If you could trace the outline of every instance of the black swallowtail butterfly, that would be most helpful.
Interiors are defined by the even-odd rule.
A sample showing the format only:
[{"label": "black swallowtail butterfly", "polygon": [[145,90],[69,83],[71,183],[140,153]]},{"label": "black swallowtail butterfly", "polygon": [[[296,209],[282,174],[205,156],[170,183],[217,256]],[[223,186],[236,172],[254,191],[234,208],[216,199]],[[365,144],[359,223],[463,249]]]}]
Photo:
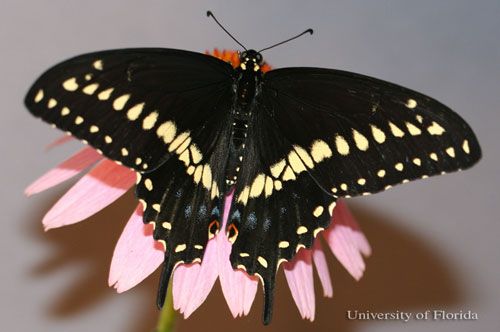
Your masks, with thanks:
[{"label": "black swallowtail butterfly", "polygon": [[[317,68],[282,68],[262,73],[263,59],[259,51],[249,50],[242,52],[238,69],[212,56],[177,49],[142,48],[113,50],[81,55],[61,63],[45,72],[29,90],[24,102],[32,114],[90,144],[105,156],[135,170],[138,176],[136,192],[144,207],[144,222],[155,224],[154,238],[164,244],[166,252],[164,267],[159,289],[158,304],[163,304],[170,275],[177,264],[201,261],[208,240],[219,231],[226,231],[232,244],[231,264],[259,276],[263,283],[265,296],[264,322],[270,322],[276,272],[281,262],[292,259],[300,248],[309,248],[317,234],[329,225],[336,199],[379,192],[400,183],[470,167],[480,159],[481,153],[477,139],[467,123],[449,108],[428,96],[388,82],[350,72]],[[234,196],[227,229],[219,230],[225,195],[233,190]]]}]

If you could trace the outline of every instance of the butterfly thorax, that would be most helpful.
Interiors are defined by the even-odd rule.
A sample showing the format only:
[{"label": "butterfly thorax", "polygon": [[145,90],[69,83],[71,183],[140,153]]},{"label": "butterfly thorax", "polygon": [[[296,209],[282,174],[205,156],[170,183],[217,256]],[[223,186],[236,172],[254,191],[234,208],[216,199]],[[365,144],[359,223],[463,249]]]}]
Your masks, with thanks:
[{"label": "butterfly thorax", "polygon": [[237,76],[234,82],[233,88],[236,93],[233,102],[233,106],[231,110],[232,122],[231,135],[229,151],[230,151],[226,170],[226,185],[231,186],[237,181],[238,174],[245,157],[245,152],[248,128],[252,121],[255,98],[259,93],[262,74],[259,66],[262,62],[262,58],[257,57],[258,53],[254,51],[249,51],[242,53],[240,66],[236,70]]}]

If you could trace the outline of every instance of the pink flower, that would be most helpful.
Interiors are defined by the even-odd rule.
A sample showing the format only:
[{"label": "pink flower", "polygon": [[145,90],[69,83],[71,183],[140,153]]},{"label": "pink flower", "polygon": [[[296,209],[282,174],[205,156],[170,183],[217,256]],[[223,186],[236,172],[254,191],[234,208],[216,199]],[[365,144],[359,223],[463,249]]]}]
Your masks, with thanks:
[{"label": "pink flower", "polygon": [[[134,185],[136,176],[131,170],[103,157],[90,147],[85,147],[55,168],[49,171],[25,189],[28,196],[43,191],[71,178],[86,169],[91,168],[47,213],[42,221],[46,230],[76,223],[89,217],[115,201]],[[232,270],[229,258],[232,246],[224,232],[220,232],[209,241],[201,263],[179,265],[173,273],[173,291],[174,307],[187,318],[203,303],[218,278],[226,301],[233,316],[236,317],[248,314],[254,300],[258,284],[258,279],[241,270]],[[157,269],[164,259],[163,247],[152,239],[152,225],[144,225],[142,219],[142,209],[139,204],[128,222],[116,246],[112,260],[108,283],[121,293],[135,286]],[[333,293],[330,275],[321,241],[316,240],[311,249],[301,249],[292,261],[283,264],[283,269],[293,297],[303,319],[315,320],[315,300],[313,270],[314,265],[322,285],[324,297],[332,297]],[[331,226],[321,233],[323,238],[338,260],[357,281],[362,277],[365,267],[363,256],[369,256],[371,252],[370,246],[343,200],[339,200],[335,206]],[[223,228],[226,224],[232,196],[226,196],[226,206],[223,218]],[[60,145],[68,139],[60,139],[51,145]]]}]

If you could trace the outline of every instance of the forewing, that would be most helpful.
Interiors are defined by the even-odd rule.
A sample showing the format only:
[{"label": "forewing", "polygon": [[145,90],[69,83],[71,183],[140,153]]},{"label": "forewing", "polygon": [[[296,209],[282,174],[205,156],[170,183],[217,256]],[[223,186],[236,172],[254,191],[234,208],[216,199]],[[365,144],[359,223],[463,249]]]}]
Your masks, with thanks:
[{"label": "forewing", "polygon": [[446,106],[427,96],[400,86],[369,77],[342,71],[312,68],[284,68],[265,73],[263,87],[263,101],[279,127],[278,131],[294,145],[294,150],[302,149],[301,159],[308,171],[324,190],[335,196],[352,196],[377,192],[389,188],[395,184],[470,167],[480,158],[481,152],[477,139],[467,123]]},{"label": "forewing", "polygon": [[216,106],[221,95],[231,86],[233,69],[230,65],[211,56],[192,52],[170,49],[122,49],[86,54],[64,61],[45,72],[32,86],[25,99],[25,103],[32,114],[88,143],[100,151],[107,157],[139,171],[148,171],[156,168],[194,131],[201,129],[209,118],[218,110]]}]

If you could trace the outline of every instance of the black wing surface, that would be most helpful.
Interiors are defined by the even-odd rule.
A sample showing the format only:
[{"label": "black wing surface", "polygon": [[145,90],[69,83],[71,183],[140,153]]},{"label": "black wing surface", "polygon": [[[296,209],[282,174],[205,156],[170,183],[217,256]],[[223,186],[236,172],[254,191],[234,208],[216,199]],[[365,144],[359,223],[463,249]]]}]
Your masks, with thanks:
[{"label": "black wing surface", "polygon": [[218,232],[221,219],[224,171],[228,153],[227,146],[230,125],[228,116],[233,99],[232,87],[234,70],[228,63],[208,55],[173,49],[122,49],[82,55],[61,63],[44,73],[29,90],[25,102],[31,113],[91,145],[107,157],[135,170],[138,176],[136,193],[144,208],[144,222],[154,224],[154,238],[165,246],[164,268],[158,293],[158,305],[162,307],[171,272],[177,264],[201,261],[208,239]]},{"label": "black wing surface", "polygon": [[46,71],[31,87],[24,102],[32,114],[90,144],[107,157],[138,171],[146,171],[153,170],[172,154],[174,148],[182,143],[194,131],[201,129],[206,121],[216,112],[223,111],[215,108],[218,97],[222,95],[232,83],[233,69],[229,64],[212,56],[181,50],[153,48],[139,48],[104,51],[82,55],[63,62]]},{"label": "black wing surface", "polygon": [[284,68],[265,73],[263,87],[263,103],[270,111],[278,126],[277,130],[293,144],[295,150],[300,148],[308,152],[302,159],[304,163],[312,158],[311,167],[307,167],[308,172],[323,190],[335,196],[351,196],[374,193],[391,187],[397,184],[421,178],[468,168],[481,158],[481,148],[471,128],[460,116],[438,101],[415,91],[377,79],[344,71],[314,68]]},{"label": "black wing surface", "polygon": [[469,167],[481,157],[480,147],[472,130],[458,115],[436,100],[400,86],[365,76],[341,71],[311,68],[287,68],[270,71],[264,75],[261,92],[254,104],[255,122],[249,126],[245,158],[236,185],[228,232],[234,242],[231,257],[232,266],[260,276],[263,282],[265,295],[264,320],[267,324],[271,318],[275,274],[281,262],[292,259],[300,248],[310,248],[316,235],[329,225],[336,198],[367,194],[387,189],[396,184]]},{"label": "black wing surface", "polygon": [[263,284],[265,299],[263,319],[265,324],[269,323],[272,315],[273,297],[276,273],[281,263],[292,259],[301,248],[309,248],[318,234],[329,225],[336,198],[322,191],[308,174],[300,158],[304,152],[300,148],[296,153],[291,142],[278,131],[279,126],[271,116],[270,109],[257,100],[255,120],[249,125],[245,151],[235,188],[233,202],[229,216],[228,237],[233,243],[230,260],[233,266],[259,276]]}]

